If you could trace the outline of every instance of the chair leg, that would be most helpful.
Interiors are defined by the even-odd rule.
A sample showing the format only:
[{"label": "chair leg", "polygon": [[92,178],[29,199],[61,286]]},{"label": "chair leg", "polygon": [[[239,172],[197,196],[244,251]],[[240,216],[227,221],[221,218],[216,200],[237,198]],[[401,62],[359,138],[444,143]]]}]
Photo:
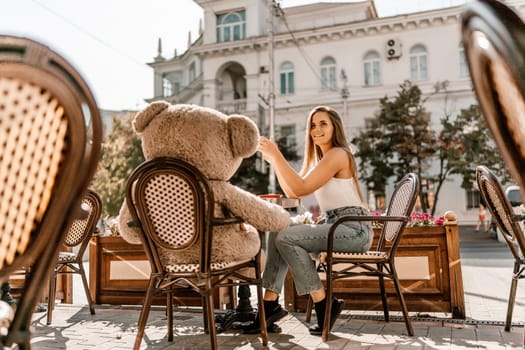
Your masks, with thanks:
[{"label": "chair leg", "polygon": [[207,334],[209,332],[209,328],[208,319],[206,313],[205,314],[207,300],[205,296],[203,295],[202,294],[201,302],[203,310],[203,318],[204,330]]},{"label": "chair leg", "polygon": [[513,307],[514,307],[516,293],[517,289],[518,281],[517,275],[519,271],[520,264],[516,262],[514,264],[513,277],[511,282],[511,286],[509,298],[508,303],[506,318],[505,327],[504,326],[505,331],[509,332],[511,328],[512,322]]},{"label": "chair leg", "polygon": [[84,268],[82,262],[81,262],[77,265],[79,265],[79,273],[80,273],[84,289],[88,303],[90,311],[90,312],[93,316],[95,314],[94,303],[91,297]]},{"label": "chair leg", "polygon": [[170,290],[167,294],[166,299],[167,297],[166,306],[166,310],[168,322],[168,341],[173,341],[173,294]]},{"label": "chair leg", "polygon": [[309,323],[311,320],[311,316],[313,308],[313,301],[310,295],[308,295],[308,298],[306,308],[306,317],[305,321]]},{"label": "chair leg", "polygon": [[140,346],[144,333],[145,328],[149,314],[154,294],[156,278],[150,278],[143,306],[139,317],[137,334],[134,345],[133,350],[139,350]]},{"label": "chair leg", "polygon": [[216,326],[215,328],[215,323],[213,290],[211,285],[211,281],[209,278],[206,283],[206,292],[205,297],[206,301],[204,307],[204,312],[206,316],[208,327],[208,331],[210,336],[211,348],[213,350],[217,350],[218,348]]},{"label": "chair leg", "polygon": [[260,322],[261,334],[263,346],[267,346],[268,342],[268,337],[266,317],[264,306],[263,295],[263,291],[261,275],[261,258],[260,253],[256,256],[255,271],[255,275],[257,280],[257,284],[256,286],[257,290],[258,308],[259,318]]},{"label": "chair leg", "polygon": [[[332,284],[332,264],[328,263],[325,268],[326,276],[326,304],[324,321],[322,333],[322,340],[327,342],[329,332],[330,324],[331,312],[333,295]],[[316,316],[319,317],[319,315]],[[313,299],[312,302],[313,304]]]},{"label": "chair leg", "polygon": [[394,285],[397,293],[403,314],[404,320],[406,325],[407,331],[410,336],[413,336],[414,334],[413,328],[408,314],[408,310],[403,296],[398,278],[397,273],[393,265],[391,266],[392,272]]},{"label": "chair leg", "polygon": [[56,284],[57,275],[57,271],[54,269],[51,274],[49,281],[48,303],[47,312],[47,325],[50,325],[52,322],[52,314],[55,306]]},{"label": "chair leg", "polygon": [[382,275],[383,269],[383,267],[378,265],[377,268],[380,273],[378,277],[379,278],[379,282],[381,298],[383,307],[385,322],[389,322],[389,313],[387,299],[384,281],[384,276]]}]

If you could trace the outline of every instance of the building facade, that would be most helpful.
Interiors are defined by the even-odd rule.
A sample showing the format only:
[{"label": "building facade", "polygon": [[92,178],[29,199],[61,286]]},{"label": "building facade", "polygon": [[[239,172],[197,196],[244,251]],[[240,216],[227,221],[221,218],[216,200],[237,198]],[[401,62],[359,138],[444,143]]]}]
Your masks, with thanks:
[{"label": "building facade", "polygon": [[[424,105],[431,114],[432,125],[438,130],[445,109],[453,114],[476,103],[460,38],[460,24],[461,6],[379,18],[373,0],[347,3],[320,3],[284,8],[270,0],[193,0],[203,8],[203,21],[198,38],[193,41],[189,37],[188,48],[184,53],[169,58],[163,57],[160,39],[157,57],[149,65],[154,69],[154,96],[147,101],[166,100],[172,103],[191,103],[219,109],[227,114],[239,113],[250,117],[257,123],[263,136],[274,129],[275,137],[286,136],[290,143],[295,143],[301,155],[304,145],[306,115],[316,105],[328,105],[337,109],[344,118],[349,139],[356,136],[378,109],[380,99],[385,96],[394,97],[403,80],[410,80],[417,84],[426,96],[434,92],[434,85],[439,82],[449,81],[447,99],[443,93],[433,94]],[[464,192],[460,187],[460,178],[453,179],[442,186],[436,214],[452,209],[463,223],[475,222],[477,218],[477,194]],[[519,11],[525,11],[525,1],[507,1]],[[316,204],[312,197],[303,200],[306,209]],[[274,110],[273,129],[269,125],[269,110]],[[431,192],[433,184],[426,184]],[[374,207],[373,196],[369,196]]]}]

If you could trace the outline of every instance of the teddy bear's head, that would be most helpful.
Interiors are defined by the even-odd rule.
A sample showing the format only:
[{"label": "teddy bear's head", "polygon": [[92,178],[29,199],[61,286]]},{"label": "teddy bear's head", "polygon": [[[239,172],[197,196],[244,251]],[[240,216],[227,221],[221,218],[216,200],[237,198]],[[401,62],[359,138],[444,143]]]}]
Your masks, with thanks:
[{"label": "teddy bear's head", "polygon": [[221,180],[227,180],[231,178],[241,164],[243,158],[253,155],[256,151],[259,135],[258,129],[255,123],[246,116],[238,115],[227,116],[215,110],[199,106],[185,104],[171,105],[163,100],[152,103],[136,115],[133,124],[135,131],[142,136],[142,147],[145,158],[150,159],[158,157],[172,157],[181,159],[195,165],[208,179]]}]

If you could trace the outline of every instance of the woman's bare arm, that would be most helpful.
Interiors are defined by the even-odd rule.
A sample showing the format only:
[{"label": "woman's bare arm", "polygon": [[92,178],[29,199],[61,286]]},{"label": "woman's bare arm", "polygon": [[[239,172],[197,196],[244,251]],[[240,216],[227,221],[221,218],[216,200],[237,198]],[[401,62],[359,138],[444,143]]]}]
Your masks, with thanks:
[{"label": "woman's bare arm", "polygon": [[344,175],[351,174],[349,170],[349,162],[347,153],[342,148],[334,148],[327,152],[319,163],[303,178],[291,167],[277,147],[275,143],[262,137],[259,149],[263,154],[265,159],[274,167],[280,186],[288,197],[294,197],[298,198],[312,193],[323,185],[331,178],[340,174]]}]

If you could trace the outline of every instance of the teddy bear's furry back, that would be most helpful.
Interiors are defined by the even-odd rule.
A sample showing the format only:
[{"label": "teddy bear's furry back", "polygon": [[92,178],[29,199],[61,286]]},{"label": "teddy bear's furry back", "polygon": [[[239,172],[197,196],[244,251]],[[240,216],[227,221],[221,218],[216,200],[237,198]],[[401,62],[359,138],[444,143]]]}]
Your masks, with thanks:
[{"label": "teddy bear's furry back", "polygon": [[259,136],[257,127],[251,119],[241,115],[227,116],[213,109],[192,105],[170,105],[165,102],[155,102],[135,116],[134,129],[142,136],[142,146],[145,158],[149,159],[166,156],[182,159],[194,165],[206,176],[211,179],[229,180],[237,170],[241,163],[243,158],[253,155],[257,147]]},{"label": "teddy bear's furry back", "polygon": [[[280,230],[290,222],[288,213],[278,206],[270,205],[259,198],[228,183],[228,181],[238,169],[243,158],[253,155],[257,148],[259,134],[256,124],[246,116],[238,115],[227,116],[220,112],[212,109],[193,105],[171,105],[166,102],[161,101],[152,103],[137,114],[134,120],[134,129],[141,136],[143,153],[147,160],[159,157],[171,157],[183,160],[191,164],[201,171],[211,181],[215,200],[214,206],[216,216],[221,217],[226,211],[245,220],[245,225],[236,224],[215,227],[213,231],[212,260],[218,262],[245,260],[255,257],[260,248],[260,240],[257,230]],[[142,232],[126,226],[131,217],[125,201],[121,209],[119,221],[122,237],[130,243],[140,243]],[[163,258],[172,263],[185,262],[198,263],[198,244],[182,252],[175,253],[164,251]]]}]

